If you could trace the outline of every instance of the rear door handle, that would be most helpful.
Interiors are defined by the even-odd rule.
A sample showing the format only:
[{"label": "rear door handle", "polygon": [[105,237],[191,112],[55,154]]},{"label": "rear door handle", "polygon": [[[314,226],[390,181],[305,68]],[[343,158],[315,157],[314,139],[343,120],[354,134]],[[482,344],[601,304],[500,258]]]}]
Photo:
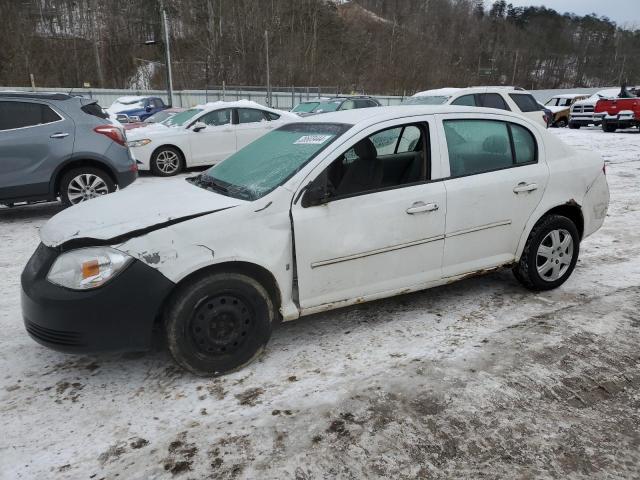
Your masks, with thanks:
[{"label": "rear door handle", "polygon": [[57,132],[59,133],[55,133],[51,135],[50,134],[50,138],[64,138],[68,136],[69,134],[70,133]]},{"label": "rear door handle", "polygon": [[413,214],[427,212],[437,211],[439,207],[437,203],[430,203],[426,204],[423,202],[416,202],[406,210],[406,214]]},{"label": "rear door handle", "polygon": [[517,194],[520,193],[526,192],[530,192],[536,190],[537,190],[538,186],[536,183],[531,183],[521,182],[513,188],[513,192]]}]

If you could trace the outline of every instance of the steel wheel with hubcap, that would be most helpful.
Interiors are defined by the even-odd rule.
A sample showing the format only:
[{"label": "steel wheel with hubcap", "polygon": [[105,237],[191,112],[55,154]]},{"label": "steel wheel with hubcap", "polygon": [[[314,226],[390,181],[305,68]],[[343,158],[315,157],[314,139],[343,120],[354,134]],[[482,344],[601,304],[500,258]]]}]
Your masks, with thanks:
[{"label": "steel wheel with hubcap", "polygon": [[64,204],[70,206],[104,195],[111,193],[115,190],[115,184],[105,172],[99,169],[91,167],[72,169],[63,176],[60,185],[60,195]]},{"label": "steel wheel with hubcap", "polygon": [[170,298],[164,313],[164,319],[167,342],[171,353],[177,363],[189,371],[200,376],[216,376],[234,371],[249,363],[260,354],[270,337],[277,309],[264,286],[254,279],[241,273],[220,273],[208,274],[204,273],[180,285]]},{"label": "steel wheel with hubcap", "polygon": [[547,215],[536,224],[530,233],[519,261],[514,267],[513,271],[516,277],[524,286],[533,290],[548,290],[558,287],[568,279],[574,268],[578,257],[580,236],[576,226],[572,220],[560,215]]},{"label": "steel wheel with hubcap", "polygon": [[183,159],[181,153],[176,149],[172,147],[162,147],[153,154],[151,161],[151,169],[154,174],[160,176],[171,176],[175,175],[181,171]]}]

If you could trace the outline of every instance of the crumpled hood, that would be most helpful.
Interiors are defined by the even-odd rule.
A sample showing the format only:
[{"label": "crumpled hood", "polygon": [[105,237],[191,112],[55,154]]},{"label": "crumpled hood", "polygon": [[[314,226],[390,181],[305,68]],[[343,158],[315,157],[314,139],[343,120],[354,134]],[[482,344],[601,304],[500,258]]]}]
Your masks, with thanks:
[{"label": "crumpled hood", "polygon": [[49,220],[40,231],[40,237],[45,246],[56,247],[71,240],[90,239],[106,241],[134,232],[142,234],[155,226],[167,223],[177,223],[181,219],[209,213],[246,203],[245,201],[225,196],[195,186],[183,179],[176,179],[150,184],[134,184],[126,189],[73,206],[59,213]]}]

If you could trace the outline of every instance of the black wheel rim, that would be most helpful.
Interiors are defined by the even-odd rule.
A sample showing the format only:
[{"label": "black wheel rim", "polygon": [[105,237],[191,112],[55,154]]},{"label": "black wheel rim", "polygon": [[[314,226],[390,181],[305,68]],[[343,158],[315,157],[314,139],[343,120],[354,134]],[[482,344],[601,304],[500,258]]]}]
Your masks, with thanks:
[{"label": "black wheel rim", "polygon": [[242,297],[233,293],[224,293],[207,297],[200,301],[194,309],[188,330],[188,334],[197,351],[201,354],[207,356],[219,356],[232,354],[242,347],[247,339],[254,322],[254,313],[249,303]]}]

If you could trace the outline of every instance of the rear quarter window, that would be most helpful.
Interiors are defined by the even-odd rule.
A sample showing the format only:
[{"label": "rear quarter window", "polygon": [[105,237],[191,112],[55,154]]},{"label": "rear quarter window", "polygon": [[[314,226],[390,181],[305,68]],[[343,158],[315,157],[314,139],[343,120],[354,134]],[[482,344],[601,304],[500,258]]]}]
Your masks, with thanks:
[{"label": "rear quarter window", "polygon": [[534,97],[529,94],[518,94],[510,93],[509,95],[516,104],[520,110],[520,111],[525,113],[528,112],[540,111],[542,108],[538,104]]},{"label": "rear quarter window", "polygon": [[103,119],[107,119],[108,115],[96,102],[88,104],[82,106],[81,109],[84,113]]}]

